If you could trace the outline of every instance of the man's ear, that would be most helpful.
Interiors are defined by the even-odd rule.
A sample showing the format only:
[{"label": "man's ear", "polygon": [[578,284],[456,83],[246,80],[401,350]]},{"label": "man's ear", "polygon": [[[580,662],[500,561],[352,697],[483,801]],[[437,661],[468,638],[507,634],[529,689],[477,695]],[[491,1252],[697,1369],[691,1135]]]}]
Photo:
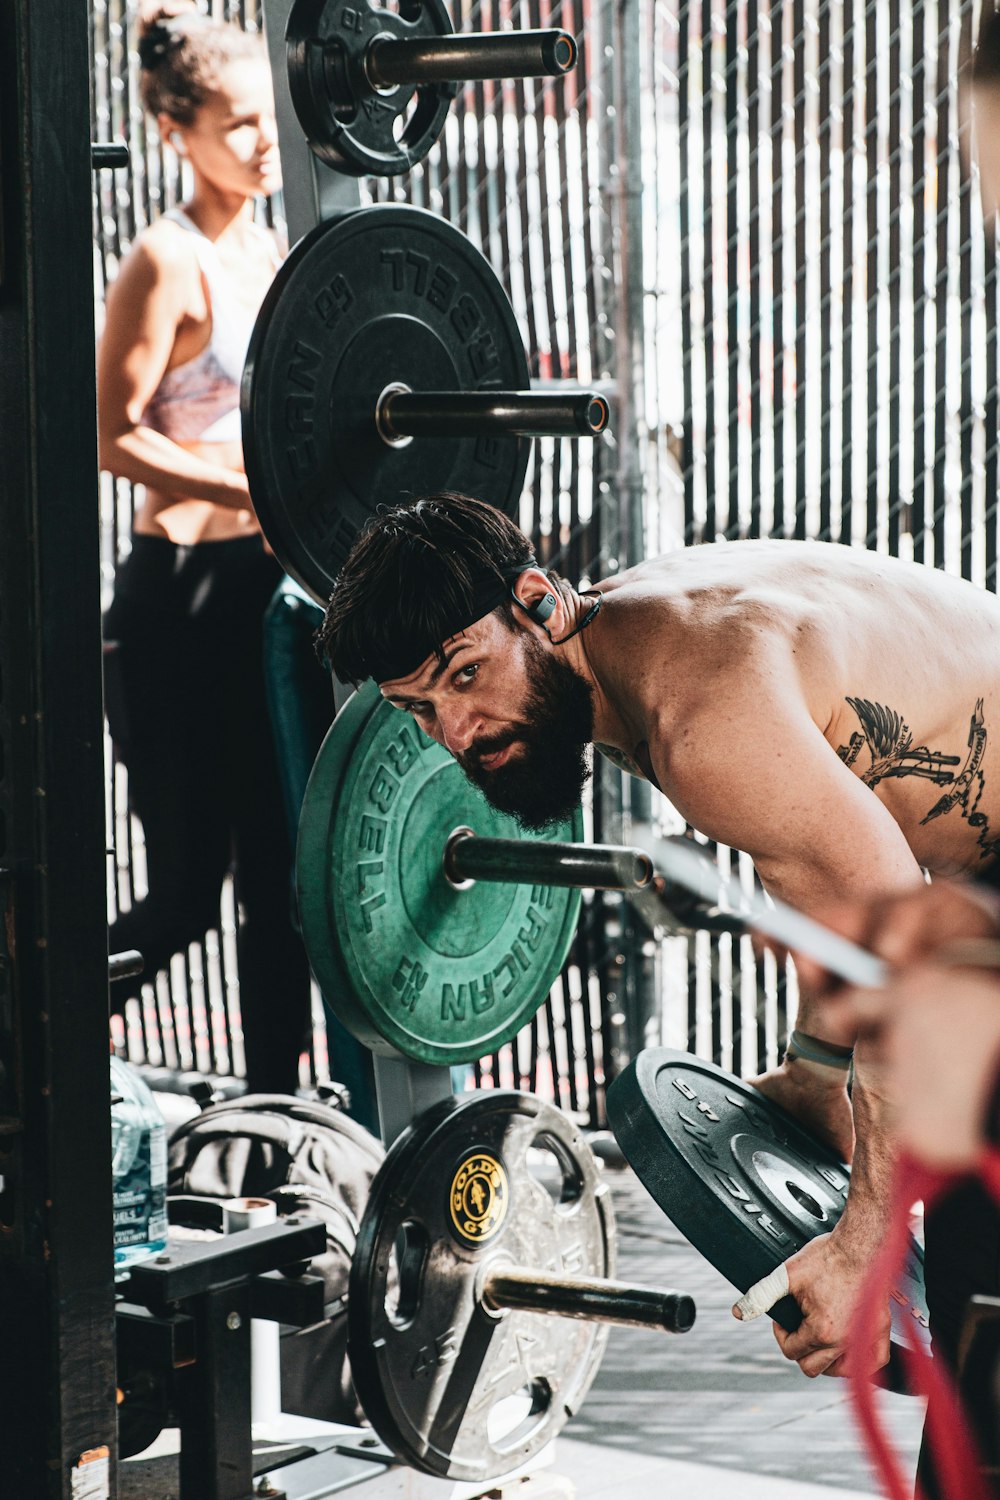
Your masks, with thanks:
[{"label": "man's ear", "polygon": [[560,605],[560,599],[544,572],[537,568],[531,568],[521,574],[511,588],[511,600],[531,621],[547,631],[547,623]]}]

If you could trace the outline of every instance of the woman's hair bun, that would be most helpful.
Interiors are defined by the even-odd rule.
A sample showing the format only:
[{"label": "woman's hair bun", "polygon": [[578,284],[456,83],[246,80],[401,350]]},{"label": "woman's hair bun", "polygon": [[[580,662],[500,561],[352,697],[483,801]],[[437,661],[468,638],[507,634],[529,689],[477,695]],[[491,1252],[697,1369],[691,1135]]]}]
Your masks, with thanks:
[{"label": "woman's hair bun", "polygon": [[244,58],[264,56],[262,35],[245,31],[233,22],[216,21],[191,0],[141,0],[136,19],[136,45],[141,66],[140,93],[146,109],[154,116],[165,114],[177,125],[189,125],[217,83],[220,70],[230,63]]},{"label": "woman's hair bun", "polygon": [[137,47],[141,66],[145,69],[155,68],[170,52],[180,45],[191,20],[197,21],[202,19],[194,0],[155,0],[155,2],[141,6],[137,17],[138,31]]}]

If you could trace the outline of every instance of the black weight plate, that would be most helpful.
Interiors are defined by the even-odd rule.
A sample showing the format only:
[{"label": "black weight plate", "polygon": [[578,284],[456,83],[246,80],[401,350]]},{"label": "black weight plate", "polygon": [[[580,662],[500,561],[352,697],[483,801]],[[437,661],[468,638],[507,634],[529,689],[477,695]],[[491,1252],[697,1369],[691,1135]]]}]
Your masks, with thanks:
[{"label": "black weight plate", "polygon": [[[609,1088],[607,1099],[608,1121],[626,1157],[653,1198],[691,1244],[743,1293],[813,1238],[832,1229],[845,1207],[850,1170],[791,1116],[741,1080],[688,1053],[653,1048],[640,1054]],[[893,1343],[906,1342],[905,1329],[916,1329],[919,1340],[929,1346],[922,1249],[912,1239],[907,1263],[891,1294]],[[798,1327],[802,1316],[792,1297],[785,1297],[771,1311],[771,1316],[789,1332]]]},{"label": "black weight plate", "polygon": [[418,391],[468,392],[490,388],[523,389],[530,383],[523,345],[506,293],[485,259],[457,229],[431,213],[409,206],[383,205],[354,211],[319,225],[292,250],[268,291],[251,338],[241,391],[244,454],[252,501],[266,536],[283,566],[318,601],[325,602],[355,538],[379,507],[442,489],[466,492],[515,515],[530,452],[528,442],[520,437],[417,439],[401,448],[388,445],[375,426],[376,403],[387,386],[398,382]]},{"label": "black weight plate", "polygon": [[286,28],[287,71],[292,102],[311,149],[326,164],[348,175],[392,176],[409,170],[425,157],[439,136],[458,86],[453,82],[377,89],[368,80],[365,67],[366,53],[373,39],[424,40],[451,35],[454,29],[442,0],[416,0],[398,9],[370,4],[368,0],[346,5],[343,0],[294,0]]},{"label": "black weight plate", "polygon": [[372,1185],[351,1268],[348,1309],[350,1366],[362,1406],[380,1438],[406,1463],[432,1475],[485,1484],[524,1464],[550,1441],[579,1407],[596,1373],[608,1334],[607,1325],[518,1311],[491,1313],[482,1308],[478,1290],[488,1268],[503,1265],[585,1276],[614,1275],[615,1235],[609,1196],[581,1134],[561,1111],[529,1094],[489,1091],[448,1100],[426,1112],[394,1142]]}]

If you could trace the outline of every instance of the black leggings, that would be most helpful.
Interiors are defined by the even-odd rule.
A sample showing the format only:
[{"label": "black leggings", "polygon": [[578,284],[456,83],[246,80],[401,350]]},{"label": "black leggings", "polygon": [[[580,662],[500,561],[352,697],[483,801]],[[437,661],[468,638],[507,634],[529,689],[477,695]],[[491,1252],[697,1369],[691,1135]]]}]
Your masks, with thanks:
[{"label": "black leggings", "polygon": [[[106,697],[111,732],[129,773],[130,799],[143,824],[148,872],[148,896],[116,920],[109,935],[110,952],[138,948],[146,964],[132,991],[216,922],[222,878],[235,863],[236,894],[245,914],[239,936],[240,1001],[250,1090],[266,1092],[293,1092],[309,1009],[309,977],[304,951],[291,919],[291,855],[266,704],[261,647],[263,614],[282,573],[257,536],[182,547],[160,538],[138,535],[117,579],[114,599],[105,621],[105,640],[117,643],[108,656]],[[114,1004],[120,1010],[129,987],[114,986]]]}]

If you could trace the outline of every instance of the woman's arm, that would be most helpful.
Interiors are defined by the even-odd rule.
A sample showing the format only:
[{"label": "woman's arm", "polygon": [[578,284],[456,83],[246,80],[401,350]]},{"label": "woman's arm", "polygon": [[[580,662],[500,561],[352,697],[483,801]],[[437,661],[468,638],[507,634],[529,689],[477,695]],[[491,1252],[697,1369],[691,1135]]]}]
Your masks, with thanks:
[{"label": "woman's arm", "polygon": [[250,507],[248,483],[243,472],[207,462],[143,423],[142,416],[166,371],[191,288],[190,257],[161,238],[149,235],[129,254],[108,297],[106,323],[98,357],[98,423],[101,466],[116,475],[169,494],[208,501],[237,510]]}]

